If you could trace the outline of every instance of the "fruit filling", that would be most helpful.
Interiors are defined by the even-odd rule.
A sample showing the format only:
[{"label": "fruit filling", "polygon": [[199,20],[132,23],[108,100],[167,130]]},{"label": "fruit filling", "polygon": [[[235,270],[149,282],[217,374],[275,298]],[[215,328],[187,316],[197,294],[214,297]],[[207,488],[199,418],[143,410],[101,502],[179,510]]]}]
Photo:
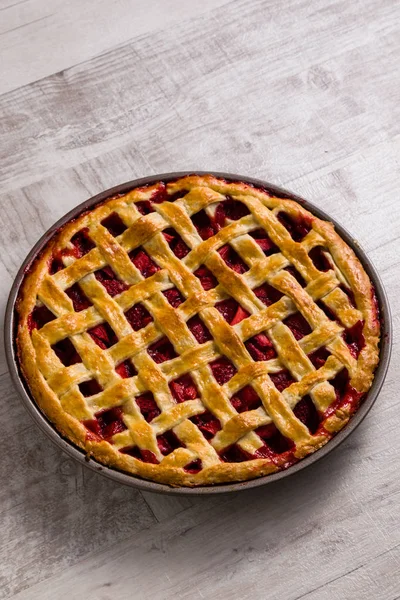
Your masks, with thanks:
[{"label": "fruit filling", "polygon": [[216,209],[214,216],[214,221],[218,228],[221,228],[228,224],[228,220],[236,221],[249,214],[249,210],[246,205],[239,201],[235,200],[229,196],[227,196],[225,201],[219,203]]},{"label": "fruit filling", "polygon": [[122,220],[118,213],[114,212],[100,223],[115,237],[121,235],[127,228],[127,227]]},{"label": "fruit filling", "polygon": [[88,381],[83,382],[78,385],[80,391],[84,397],[89,397],[95,395],[99,393],[104,390],[100,384],[99,384],[97,380],[93,379]]},{"label": "fruit filling", "polygon": [[159,462],[153,452],[146,450],[141,450],[136,446],[129,446],[131,447],[126,447],[119,450],[122,454],[126,454],[135,458],[143,462],[153,464],[158,464]]},{"label": "fruit filling", "polygon": [[199,316],[196,315],[189,320],[188,319],[187,325],[189,329],[199,344],[202,344],[213,339],[208,329]]},{"label": "fruit filling", "polygon": [[161,412],[157,405],[151,392],[147,392],[143,394],[136,397],[135,401],[139,408],[141,413],[147,422],[151,422],[155,418],[161,414]]},{"label": "fruit filling", "polygon": [[254,458],[255,457],[248,453],[244,450],[237,444],[233,444],[233,445],[225,449],[220,453],[220,457],[224,462],[235,463],[243,462]]},{"label": "fruit filling", "polygon": [[176,231],[172,228],[169,228],[165,230],[164,229],[163,234],[168,244],[175,255],[180,259],[184,258],[190,251],[190,249]]},{"label": "fruit filling", "polygon": [[348,346],[349,350],[353,357],[357,359],[361,351],[365,345],[365,339],[363,333],[364,321],[360,320],[351,327],[345,330],[343,334],[343,338]]},{"label": "fruit filling", "polygon": [[320,300],[316,302],[316,303],[320,309],[321,309],[330,320],[335,321],[337,320],[337,318],[334,312],[321,300]]},{"label": "fruit filling", "polygon": [[307,321],[299,311],[283,320],[283,323],[290,329],[294,336],[297,341],[301,339],[312,332],[312,330]]},{"label": "fruit filling", "polygon": [[295,415],[309,430],[311,434],[315,434],[318,428],[320,421],[320,417],[316,408],[310,396],[307,395],[300,400],[296,405],[293,411]]},{"label": "fruit filling", "polygon": [[165,184],[161,183],[159,187],[153,194],[149,200],[140,201],[135,203],[135,205],[138,210],[142,215],[146,215],[150,213],[154,212],[153,204],[159,204],[167,200],[171,201],[169,196],[167,197]]},{"label": "fruit filling", "polygon": [[289,232],[291,236],[294,241],[299,242],[308,234],[312,226],[311,219],[304,216],[300,216],[296,218],[291,217],[290,215],[284,212],[280,212],[277,216],[278,220],[284,225]]},{"label": "fruit filling", "polygon": [[271,380],[280,393],[281,392],[295,382],[290,373],[290,372],[284,369],[276,373],[270,373],[269,376]]},{"label": "fruit filling", "polygon": [[331,269],[331,265],[329,261],[324,253],[324,248],[320,246],[316,246],[309,252],[309,256],[311,259],[315,267],[319,270],[325,272]]},{"label": "fruit filling", "polygon": [[98,438],[111,442],[114,435],[127,429],[122,419],[123,413],[122,407],[113,407],[113,408],[100,411],[96,413],[94,419],[82,421],[86,428]]},{"label": "fruit filling", "polygon": [[169,385],[172,394],[176,401],[179,403],[199,397],[199,394],[195,384],[190,374],[185,374],[179,378],[170,382]]},{"label": "fruit filling", "polygon": [[219,228],[210,218],[205,211],[206,210],[202,210],[192,216],[191,219],[194,225],[202,240],[207,240],[218,232]]},{"label": "fruit filling", "polygon": [[219,385],[223,385],[233,377],[237,371],[233,364],[227,357],[221,357],[210,363],[211,370],[214,376]]},{"label": "fruit filling", "polygon": [[98,281],[104,286],[110,296],[113,297],[129,289],[129,285],[126,284],[117,278],[111,267],[107,266],[102,269],[95,272],[95,276]]},{"label": "fruit filling", "polygon": [[280,291],[265,282],[264,284],[258,287],[253,289],[254,294],[267,306],[269,306],[280,300],[284,296]]},{"label": "fruit filling", "polygon": [[277,356],[275,349],[272,343],[268,337],[265,333],[261,333],[254,336],[245,342],[245,345],[250,354],[255,361],[265,361],[273,359]]},{"label": "fruit filling", "polygon": [[249,234],[257,243],[266,256],[270,256],[271,255],[279,252],[279,248],[274,244],[263,229],[257,229]]},{"label": "fruit filling", "polygon": [[177,355],[172,344],[167,337],[164,336],[159,340],[151,345],[148,349],[148,353],[154,361],[158,364],[176,357]]},{"label": "fruit filling", "polygon": [[78,232],[71,238],[71,242],[74,246],[74,250],[72,254],[78,259],[85,255],[96,246],[90,237],[88,228],[84,228]]},{"label": "fruit filling", "polygon": [[130,308],[124,313],[127,320],[135,332],[143,328],[153,321],[153,319],[151,315],[144,305],[139,303]]},{"label": "fruit filling", "polygon": [[165,456],[169,454],[179,447],[185,447],[183,444],[172,430],[170,430],[158,436],[157,437],[157,444],[162,454]]},{"label": "fruit filling", "polygon": [[47,323],[55,319],[57,317],[44,305],[42,306],[35,306],[32,312],[28,318],[28,326],[30,334],[34,329],[40,329]]},{"label": "fruit filling", "polygon": [[330,381],[330,382],[334,389],[336,394],[336,402],[340,402],[340,401],[344,396],[349,386],[349,374],[346,368],[343,368],[335,377],[334,379]]},{"label": "fruit filling", "polygon": [[106,322],[94,327],[87,332],[98,346],[103,349],[107,349],[117,343],[118,339],[115,333],[109,324]]},{"label": "fruit filling", "polygon": [[215,308],[219,311],[227,322],[232,326],[240,322],[244,319],[250,315],[246,310],[242,308],[236,300],[232,298],[228,298],[215,304]]},{"label": "fruit filling", "polygon": [[128,359],[123,362],[117,366],[115,367],[115,371],[119,374],[121,378],[128,378],[132,377],[137,374],[137,372],[131,361]]},{"label": "fruit filling", "polygon": [[217,280],[209,269],[205,265],[201,265],[195,272],[194,270],[194,275],[199,278],[203,288],[207,291],[216,287],[218,283]]},{"label": "fruit filling", "polygon": [[308,355],[308,357],[316,369],[318,369],[322,367],[325,363],[327,359],[330,355],[329,351],[324,347],[319,348],[319,349]]},{"label": "fruit filling", "polygon": [[145,278],[149,277],[161,269],[150,257],[142,248],[138,248],[129,252],[129,256],[131,260]]},{"label": "fruit filling", "polygon": [[240,413],[251,410],[254,410],[262,406],[262,402],[260,398],[251,385],[247,385],[234,395],[231,399],[231,403],[238,413]]},{"label": "fruit filling", "polygon": [[292,440],[284,436],[276,427],[272,422],[271,425],[263,426],[255,430],[255,433],[259,435],[264,442],[264,446],[260,447],[256,452],[256,457],[261,458],[273,458],[278,455],[288,452],[294,449],[294,444]]},{"label": "fruit filling", "polygon": [[60,341],[56,344],[52,346],[52,348],[64,366],[70,366],[74,364],[82,362],[81,358],[70,339],[66,338]]},{"label": "fruit filling", "polygon": [[227,244],[218,250],[218,252],[224,261],[231,269],[240,274],[242,274],[250,269],[249,268],[242,259],[232,247]]},{"label": "fruit filling", "polygon": [[65,292],[69,297],[72,301],[74,309],[77,313],[92,306],[92,303],[87,297],[80,286],[76,283],[65,291]]},{"label": "fruit filling", "polygon": [[167,299],[169,303],[170,304],[175,308],[176,308],[185,301],[184,297],[177,288],[172,288],[163,292],[164,295]]},{"label": "fruit filling", "polygon": [[287,266],[284,270],[291,274],[296,280],[300,285],[302,287],[306,287],[306,283],[304,279],[300,273],[298,272],[296,268],[292,266]]},{"label": "fruit filling", "polygon": [[202,468],[202,463],[201,459],[195,459],[197,460],[193,461],[184,467],[184,469],[186,472],[194,474],[199,472]]},{"label": "fruit filling", "polygon": [[208,440],[212,439],[216,434],[217,432],[221,430],[221,425],[219,420],[207,409],[205,412],[195,416],[191,417],[190,419],[202,432],[205,438]]}]

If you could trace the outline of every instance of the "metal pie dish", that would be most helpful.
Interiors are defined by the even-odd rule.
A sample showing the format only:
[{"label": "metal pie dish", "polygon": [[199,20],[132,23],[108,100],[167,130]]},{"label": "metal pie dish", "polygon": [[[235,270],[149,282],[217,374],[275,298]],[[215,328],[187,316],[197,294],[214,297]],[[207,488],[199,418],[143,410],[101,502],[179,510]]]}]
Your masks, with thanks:
[{"label": "metal pie dish", "polygon": [[[375,401],[383,384],[389,364],[392,342],[392,328],[390,310],[388,300],[378,273],[365,253],[350,233],[322,210],[297,195],[264,181],[239,175],[218,172],[189,171],[156,175],[127,182],[102,192],[77,206],[58,221],[44,234],[31,250],[18,271],[10,292],[5,315],[5,344],[7,361],[13,382],[26,408],[35,422],[54,443],[71,457],[88,468],[120,483],[144,490],[159,493],[178,495],[198,495],[234,492],[257,487],[271,483],[293,474],[316,462],[332,451],[352,433],[367,415]],[[106,200],[113,195],[126,193],[134,188],[153,184],[159,181],[167,182],[190,174],[204,175],[210,174],[228,181],[241,181],[266,190],[273,195],[294,200],[320,219],[332,222],[337,232],[353,250],[363,266],[375,288],[380,311],[381,327],[380,358],[373,382],[362,403],[347,425],[320,449],[283,471],[242,482],[194,487],[175,487],[143,479],[104,465],[92,458],[88,458],[83,450],[61,436],[53,425],[41,411],[32,397],[20,371],[17,356],[15,335],[18,316],[15,305],[24,276],[32,263],[50,239],[69,221],[77,217],[83,212]]]}]

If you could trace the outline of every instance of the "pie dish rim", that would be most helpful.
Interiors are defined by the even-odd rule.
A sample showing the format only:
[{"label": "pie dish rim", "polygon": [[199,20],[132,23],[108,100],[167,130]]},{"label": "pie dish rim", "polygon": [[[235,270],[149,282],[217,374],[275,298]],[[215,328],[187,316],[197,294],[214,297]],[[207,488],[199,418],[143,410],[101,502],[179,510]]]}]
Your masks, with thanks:
[{"label": "pie dish rim", "polygon": [[[265,181],[235,174],[210,171],[185,171],[155,175],[126,182],[104,191],[96,195],[75,207],[55,223],[39,240],[30,251],[20,268],[12,286],[6,310],[5,321],[5,339],[6,355],[13,382],[23,401],[26,408],[40,428],[60,447],[80,463],[116,481],[144,490],[162,493],[183,494],[200,494],[233,492],[271,483],[296,472],[325,456],[351,434],[366,416],[376,399],[382,386],[388,367],[391,352],[392,332],[390,310],[387,297],[378,273],[365,252],[349,232],[322,210],[303,198],[287,190]],[[319,218],[333,223],[338,234],[353,250],[367,273],[375,289],[381,316],[381,333],[380,356],[373,383],[362,404],[345,427],[332,439],[315,453],[309,455],[288,469],[254,479],[241,482],[218,484],[195,487],[172,487],[167,484],[152,482],[101,464],[91,457],[88,461],[85,452],[63,437],[40,410],[31,396],[19,370],[15,345],[15,333],[16,319],[15,304],[24,275],[43,248],[59,228],[85,211],[105,201],[113,195],[125,193],[134,188],[162,181],[168,182],[188,175],[210,175],[233,182],[242,182],[265,189],[275,195],[292,199]]]}]

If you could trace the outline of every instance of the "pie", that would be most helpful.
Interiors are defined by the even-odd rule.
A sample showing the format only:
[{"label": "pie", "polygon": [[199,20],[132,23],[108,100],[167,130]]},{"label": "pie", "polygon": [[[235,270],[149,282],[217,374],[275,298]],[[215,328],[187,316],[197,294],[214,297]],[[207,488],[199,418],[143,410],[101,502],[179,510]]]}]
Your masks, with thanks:
[{"label": "pie", "polygon": [[374,287],[353,251],[336,232],[332,224],[316,217],[299,203],[239,181],[229,181],[210,175],[189,175],[166,183],[162,181],[111,197],[65,224],[48,242],[25,275],[18,297],[17,347],[21,372],[35,402],[63,436],[101,463],[142,478],[176,486],[194,486],[247,480],[285,469],[322,447],[348,422],[370,388],[379,359],[380,321]]}]

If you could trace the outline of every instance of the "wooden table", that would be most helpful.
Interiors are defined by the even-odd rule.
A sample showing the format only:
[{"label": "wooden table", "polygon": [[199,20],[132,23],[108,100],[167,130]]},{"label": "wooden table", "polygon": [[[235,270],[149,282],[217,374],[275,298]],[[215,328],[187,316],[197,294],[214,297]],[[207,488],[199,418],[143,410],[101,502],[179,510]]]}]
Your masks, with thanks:
[{"label": "wooden table", "polygon": [[[400,318],[399,232],[400,226],[400,166],[399,3],[394,0],[341,1],[337,0],[202,0],[201,4],[182,0],[51,0],[0,0],[0,148],[1,216],[0,245],[1,305],[3,312],[10,285],[26,253],[47,228],[70,208],[104,189],[124,181],[154,173],[190,169],[211,169],[252,175],[283,185],[315,202],[350,229],[380,271],[391,302],[396,335]],[[212,599],[225,600],[331,600],[393,600],[400,597],[400,436],[398,340],[386,382],[370,415],[344,445],[318,464],[277,484],[231,496],[187,498],[157,496],[120,486],[77,465],[48,441],[32,422],[12,387],[2,350],[0,358],[0,532],[0,597],[22,600],[126,600]]]}]

